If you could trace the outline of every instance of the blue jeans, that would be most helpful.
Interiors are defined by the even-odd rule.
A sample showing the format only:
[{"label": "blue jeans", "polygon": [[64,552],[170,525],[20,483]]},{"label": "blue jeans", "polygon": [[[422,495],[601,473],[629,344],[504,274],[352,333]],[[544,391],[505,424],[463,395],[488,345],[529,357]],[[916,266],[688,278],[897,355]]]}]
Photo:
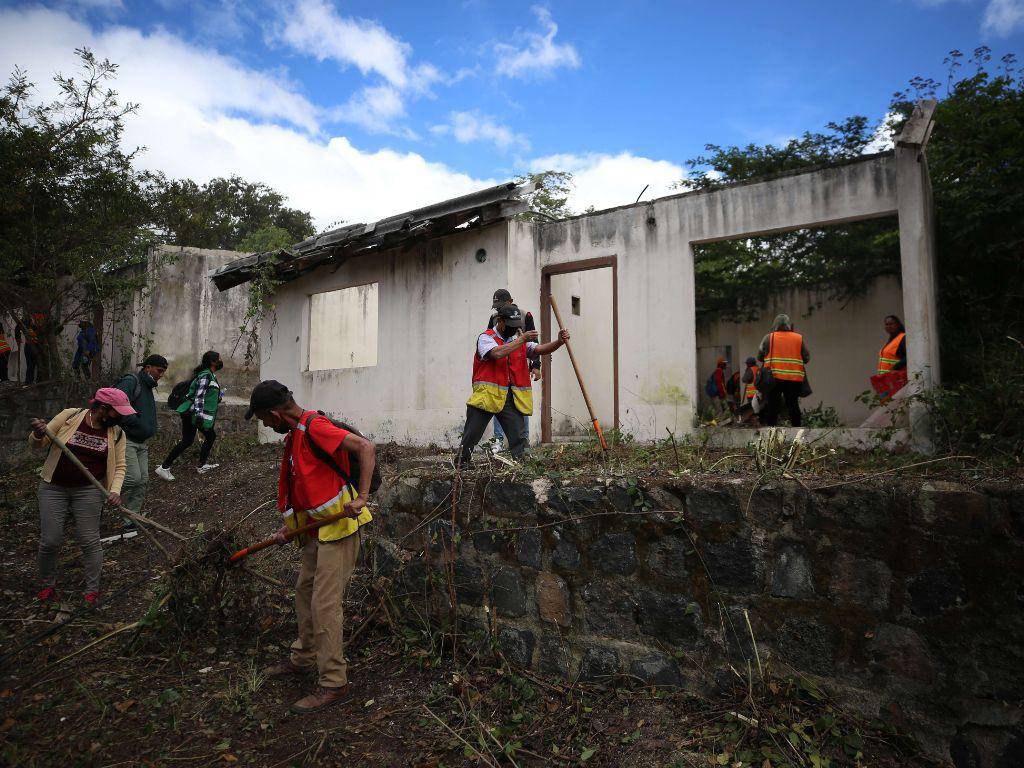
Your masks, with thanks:
[{"label": "blue jeans", "polygon": [[[497,418],[493,419],[493,434],[494,438],[502,442],[506,442],[506,436]],[[529,429],[529,416],[524,416],[524,436],[528,441]]]}]

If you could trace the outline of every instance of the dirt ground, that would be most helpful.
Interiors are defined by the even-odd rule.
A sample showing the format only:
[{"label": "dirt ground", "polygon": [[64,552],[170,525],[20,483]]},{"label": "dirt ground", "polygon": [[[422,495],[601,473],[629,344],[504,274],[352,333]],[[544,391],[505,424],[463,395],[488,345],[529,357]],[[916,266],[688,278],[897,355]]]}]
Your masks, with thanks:
[{"label": "dirt ground", "polygon": [[[34,468],[30,464],[0,480],[2,558],[0,588],[0,764],[32,766],[361,766],[560,765],[641,766],[922,765],[908,741],[839,712],[811,687],[782,679],[765,684],[754,702],[743,685],[713,702],[626,685],[587,686],[512,668],[480,642],[454,645],[395,594],[379,612],[380,592],[362,568],[346,600],[346,634],[359,633],[347,649],[353,693],[347,702],[308,717],[291,714],[287,705],[311,690],[314,680],[266,679],[260,670],[285,656],[295,628],[290,586],[278,588],[234,570],[221,586],[226,617],[183,632],[162,602],[169,583],[167,562],[143,536],[105,546],[104,605],[97,611],[81,609],[82,572],[70,527],[62,554],[58,590],[72,618],[50,635],[57,610],[35,602],[38,531]],[[200,478],[187,456],[175,469],[178,480],[168,484],[152,476],[144,513],[192,538],[227,528],[241,545],[264,538],[279,526],[275,500],[279,448],[235,439],[218,443],[219,469]],[[298,564],[295,548],[272,548],[252,557],[254,569],[291,585]],[[105,534],[119,530],[117,514],[105,512]],[[743,713],[756,704],[762,716],[759,729]],[[387,475],[400,452],[384,449]],[[158,440],[150,451],[154,462],[167,448]],[[173,539],[160,537],[173,550]]]}]

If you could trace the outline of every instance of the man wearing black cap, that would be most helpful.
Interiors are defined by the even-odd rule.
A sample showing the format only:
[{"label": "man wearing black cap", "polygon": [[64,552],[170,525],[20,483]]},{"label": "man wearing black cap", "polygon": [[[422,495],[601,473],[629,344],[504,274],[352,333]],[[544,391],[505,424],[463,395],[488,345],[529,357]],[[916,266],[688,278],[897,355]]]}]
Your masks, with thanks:
[{"label": "man wearing black cap", "polygon": [[[153,392],[169,366],[165,357],[152,353],[141,363],[139,371],[125,374],[114,386],[127,394],[136,415],[123,418],[121,425],[126,437],[126,474],[121,494],[123,506],[140,514],[147,488],[149,467],[147,441],[157,433],[157,420],[155,400]],[[124,528],[134,528],[134,522],[125,519]]]},{"label": "man wearing black cap", "polygon": [[[338,519],[296,539],[302,549],[295,604],[299,632],[288,659],[265,670],[267,676],[298,676],[316,672],[319,684],[315,692],[293,703],[293,712],[309,713],[345,700],[349,694],[343,639],[343,596],[359,554],[359,529],[372,520],[368,504],[375,462],[374,443],[338,425],[320,413],[301,408],[285,385],[271,379],[255,386],[245,418],[258,417],[264,426],[286,436],[279,478],[278,505],[285,523],[274,537],[278,544],[284,544],[287,532],[317,520],[338,515]],[[355,463],[351,457],[358,457],[358,477],[353,477]]]},{"label": "man wearing black cap", "polygon": [[544,344],[535,343],[538,337],[537,331],[522,331],[523,321],[522,314],[516,304],[506,304],[498,308],[495,326],[478,335],[474,360],[472,385],[473,391],[467,403],[467,419],[456,464],[460,466],[470,466],[472,453],[492,417],[497,417],[508,439],[513,457],[522,457],[527,441],[524,427],[525,417],[532,413],[532,384],[528,361],[550,353],[563,346],[570,334],[563,329],[555,341]]},{"label": "man wearing black cap", "polygon": [[[505,289],[497,289],[492,296],[492,313],[487,327],[491,330],[495,326],[498,316],[498,309],[503,306],[515,304],[509,291]],[[495,453],[500,449],[506,437],[497,418],[493,419],[494,448]],[[541,377],[541,363],[540,358],[529,360],[530,375],[533,381],[538,381]],[[533,314],[526,310],[523,314],[523,332],[529,332],[536,330]],[[527,415],[524,419],[524,432],[527,439],[529,435],[529,419]]]}]

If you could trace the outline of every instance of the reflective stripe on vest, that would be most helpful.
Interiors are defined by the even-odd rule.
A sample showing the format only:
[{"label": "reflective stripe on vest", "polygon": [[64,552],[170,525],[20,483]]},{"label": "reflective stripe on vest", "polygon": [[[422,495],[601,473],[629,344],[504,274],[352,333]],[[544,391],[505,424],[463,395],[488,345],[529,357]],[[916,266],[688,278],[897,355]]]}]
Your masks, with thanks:
[{"label": "reflective stripe on vest", "polygon": [[905,337],[905,333],[900,332],[880,349],[877,370],[877,374],[880,375],[890,372],[900,360],[898,353],[899,347]]},{"label": "reflective stripe on vest", "polygon": [[[472,393],[466,404],[497,414],[504,406],[511,386],[515,409],[525,415],[531,415],[533,411],[532,386],[525,343],[507,356],[499,359],[481,359],[478,353],[474,350]],[[493,328],[483,332],[494,338],[500,347],[505,343]]]},{"label": "reflective stripe on vest", "polygon": [[0,355],[11,351],[11,347],[10,345],[4,336],[0,336]]},{"label": "reflective stripe on vest", "polygon": [[756,384],[759,372],[759,366],[751,366],[750,369],[752,373],[752,381],[746,385],[744,396],[746,400],[752,399],[757,392]]},{"label": "reflective stripe on vest", "polygon": [[772,371],[774,378],[786,381],[795,381],[799,382],[805,380],[805,367],[802,358],[802,349],[803,343],[801,334],[789,331],[777,331],[770,334],[769,347],[769,353],[764,360],[765,366]]}]

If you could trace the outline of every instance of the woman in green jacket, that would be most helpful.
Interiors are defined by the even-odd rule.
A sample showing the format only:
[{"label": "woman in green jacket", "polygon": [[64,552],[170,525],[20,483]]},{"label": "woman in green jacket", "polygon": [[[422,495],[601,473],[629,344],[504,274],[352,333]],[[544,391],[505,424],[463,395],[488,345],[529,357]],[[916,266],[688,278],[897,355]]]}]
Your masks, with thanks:
[{"label": "woman in green jacket", "polygon": [[204,353],[201,362],[193,371],[193,379],[185,399],[176,410],[181,415],[182,431],[182,438],[155,472],[158,477],[168,481],[176,479],[169,470],[176,459],[194,443],[198,431],[204,436],[203,444],[200,450],[198,472],[202,474],[216,468],[219,464],[212,464],[208,461],[216,436],[214,425],[218,408],[223,396],[222,390],[217,379],[215,372],[223,368],[223,362],[218,352],[210,350]]}]

